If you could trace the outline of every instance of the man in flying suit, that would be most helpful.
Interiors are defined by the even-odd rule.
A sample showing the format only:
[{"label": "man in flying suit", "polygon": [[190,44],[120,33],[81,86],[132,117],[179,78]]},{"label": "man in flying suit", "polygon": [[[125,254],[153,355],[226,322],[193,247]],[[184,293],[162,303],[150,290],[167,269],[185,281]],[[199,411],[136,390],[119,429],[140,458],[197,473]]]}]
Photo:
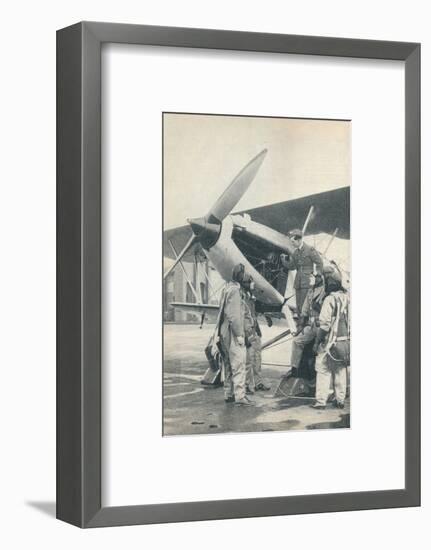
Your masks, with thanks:
[{"label": "man in flying suit", "polygon": [[253,278],[246,274],[242,284],[245,315],[244,316],[244,326],[246,342],[246,393],[251,395],[255,391],[267,391],[271,388],[265,384],[261,377],[261,338],[262,334],[258,323],[255,305],[255,299],[253,292],[255,285]]},{"label": "man in flying suit", "polygon": [[236,405],[243,406],[251,405],[252,403],[246,396],[246,355],[244,325],[244,303],[241,294],[241,283],[244,277],[244,264],[237,264],[233,269],[232,280],[227,283],[222,294],[220,304],[219,332],[224,362],[224,385],[225,401],[229,403],[235,402]]},{"label": "man in flying suit", "polygon": [[350,330],[349,307],[349,295],[342,286],[341,280],[334,271],[334,276],[326,277],[325,283],[327,295],[323,302],[319,318],[319,327],[314,345],[314,351],[317,355],[315,365],[316,375],[316,402],[313,407],[319,409],[325,409],[332,383],[334,388],[335,398],[333,403],[335,407],[343,409],[347,386],[347,368],[350,363]]},{"label": "man in flying suit", "polygon": [[305,298],[297,325],[297,329],[292,342],[292,352],[290,366],[294,368],[299,368],[304,347],[314,341],[319,327],[319,317],[323,302],[326,296],[326,290],[325,279],[332,277],[341,281],[341,274],[338,268],[332,265],[327,265],[322,268],[323,274],[323,278],[317,278],[312,275],[310,277],[310,288]]},{"label": "man in flying suit", "polygon": [[280,257],[282,265],[285,270],[296,270],[296,274],[294,284],[296,295],[296,305],[298,314],[300,315],[304,301],[310,288],[310,275],[315,275],[317,283],[321,280],[323,263],[320,255],[315,248],[303,242],[303,232],[299,229],[294,229],[289,234],[295,250],[291,256],[283,254]]}]

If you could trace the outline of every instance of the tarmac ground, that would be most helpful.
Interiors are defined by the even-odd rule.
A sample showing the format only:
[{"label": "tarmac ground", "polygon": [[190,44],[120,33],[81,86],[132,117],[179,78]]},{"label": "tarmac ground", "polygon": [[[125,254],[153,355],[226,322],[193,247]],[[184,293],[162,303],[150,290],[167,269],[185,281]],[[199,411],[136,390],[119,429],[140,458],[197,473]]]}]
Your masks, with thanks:
[{"label": "tarmac ground", "polygon": [[[347,398],[345,409],[341,410],[334,408],[330,402],[325,410],[315,410],[309,406],[315,401],[309,398],[274,397],[274,392],[283,374],[288,372],[288,362],[290,355],[290,347],[288,343],[263,352],[262,361],[271,364],[262,366],[262,375],[267,385],[271,386],[271,390],[264,392],[260,391],[251,396],[255,404],[247,408],[224,402],[223,387],[209,387],[201,384],[201,380],[208,367],[204,349],[214,328],[212,324],[204,325],[201,330],[198,325],[164,324],[164,358],[163,373],[164,385],[163,408],[163,436],[210,434],[236,432],[256,432],[347,428],[350,428],[350,400]],[[281,329],[264,327],[262,342],[275,335]]]}]

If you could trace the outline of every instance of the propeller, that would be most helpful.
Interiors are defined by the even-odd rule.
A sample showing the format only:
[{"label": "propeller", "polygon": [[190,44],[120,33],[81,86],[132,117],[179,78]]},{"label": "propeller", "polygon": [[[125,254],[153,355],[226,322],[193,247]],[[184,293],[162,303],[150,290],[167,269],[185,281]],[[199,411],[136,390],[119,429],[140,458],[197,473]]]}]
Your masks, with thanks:
[{"label": "propeller", "polygon": [[193,233],[183,249],[175,259],[174,263],[164,274],[164,280],[193,245],[198,242],[205,248],[208,249],[216,243],[221,230],[221,223],[230,213],[240,200],[249,187],[257,173],[267,153],[267,149],[264,149],[247,164],[238,174],[217,200],[205,217],[190,219],[187,220],[191,227]]},{"label": "propeller", "polygon": [[247,190],[253,180],[263,161],[267,153],[267,149],[264,149],[245,166],[234,179],[228,187],[217,200],[208,213],[206,217],[209,223],[216,221],[221,222],[229,214],[237,204]]}]

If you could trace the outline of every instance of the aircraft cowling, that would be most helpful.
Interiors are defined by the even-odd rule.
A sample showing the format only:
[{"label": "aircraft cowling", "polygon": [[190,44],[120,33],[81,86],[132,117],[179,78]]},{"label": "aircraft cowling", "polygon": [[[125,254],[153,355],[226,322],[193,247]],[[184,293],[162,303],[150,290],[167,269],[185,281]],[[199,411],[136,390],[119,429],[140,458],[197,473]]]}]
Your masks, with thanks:
[{"label": "aircraft cowling", "polygon": [[191,227],[196,239],[201,245],[204,249],[208,250],[215,245],[220,235],[222,224],[215,218],[211,219],[207,219],[205,216],[201,218],[196,218],[187,220]]},{"label": "aircraft cowling", "polygon": [[253,238],[270,246],[277,248],[282,251],[292,255],[295,249],[289,237],[269,227],[253,221],[249,217],[241,215],[231,215],[235,231],[246,234]]}]

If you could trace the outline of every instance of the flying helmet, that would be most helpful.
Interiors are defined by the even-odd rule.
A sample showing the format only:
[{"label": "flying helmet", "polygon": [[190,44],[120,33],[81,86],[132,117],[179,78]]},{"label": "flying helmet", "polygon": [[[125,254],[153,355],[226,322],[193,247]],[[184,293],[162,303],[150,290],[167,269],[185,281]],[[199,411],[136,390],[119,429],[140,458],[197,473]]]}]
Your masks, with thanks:
[{"label": "flying helmet", "polygon": [[235,265],[232,272],[232,280],[235,282],[242,283],[245,273],[245,269],[244,264],[240,263],[236,265]]},{"label": "flying helmet", "polygon": [[254,280],[252,276],[246,272],[245,271],[244,276],[242,281],[242,285],[245,289],[250,290],[251,286],[251,284]]},{"label": "flying helmet", "polygon": [[340,271],[337,265],[333,262],[329,265],[325,265],[322,270],[324,275],[325,280],[325,284],[327,291],[331,291],[338,290],[342,288],[342,276]]}]

